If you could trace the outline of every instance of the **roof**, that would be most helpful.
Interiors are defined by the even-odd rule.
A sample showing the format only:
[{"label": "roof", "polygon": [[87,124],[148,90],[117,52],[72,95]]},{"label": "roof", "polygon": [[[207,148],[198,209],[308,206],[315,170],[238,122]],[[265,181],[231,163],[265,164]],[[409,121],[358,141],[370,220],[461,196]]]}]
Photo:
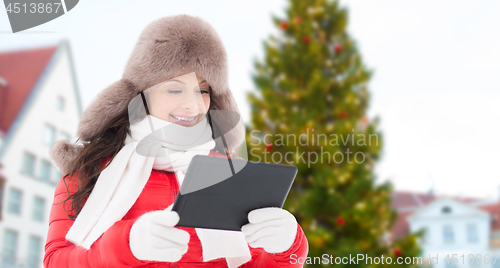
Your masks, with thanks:
[{"label": "roof", "polygon": [[[436,195],[432,194],[415,192],[405,191],[398,191],[391,193],[391,208],[401,211],[404,210],[413,210],[431,203],[437,199],[444,197],[446,195]],[[471,197],[466,197],[446,196],[447,197],[455,200],[462,203],[468,204],[481,201],[482,200],[477,198]]]},{"label": "roof", "polygon": [[28,98],[35,87],[36,84],[57,49],[57,46],[50,46],[48,47],[38,48],[26,50],[20,50],[4,52],[0,52],[0,77],[7,83],[1,83],[0,90],[0,129],[4,134],[8,133],[16,118]]},{"label": "roof", "polygon": [[0,147],[0,162],[3,157],[11,141],[22,122],[25,115],[37,97],[59,58],[65,52],[68,56],[71,80],[75,94],[78,114],[81,118],[82,110],[81,99],[75,72],[71,48],[67,39],[63,39],[57,45],[38,48],[18,50],[14,51],[0,52],[0,84],[4,85],[0,90],[0,104],[3,102],[8,105],[0,105],[4,111],[0,111],[0,137],[4,139],[3,143]]},{"label": "roof", "polygon": [[414,212],[411,211],[408,211],[404,212],[399,212],[397,217],[391,229],[390,236],[391,234],[391,240],[394,240],[398,238],[408,234],[409,232],[409,223],[408,223],[406,218]]},{"label": "roof", "polygon": [[489,213],[492,217],[491,230],[500,230],[500,202],[499,202],[495,204],[484,205],[482,206],[478,206],[478,209]]},{"label": "roof", "polygon": [[436,196],[432,194],[414,192],[404,191],[397,191],[392,193],[391,194],[391,208],[394,209],[416,208],[427,205],[436,199]]}]

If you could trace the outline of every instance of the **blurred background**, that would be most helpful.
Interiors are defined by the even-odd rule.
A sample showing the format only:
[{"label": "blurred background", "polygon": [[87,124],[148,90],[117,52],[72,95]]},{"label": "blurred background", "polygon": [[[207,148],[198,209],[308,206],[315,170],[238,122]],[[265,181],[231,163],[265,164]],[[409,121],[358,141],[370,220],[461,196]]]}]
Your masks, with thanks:
[{"label": "blurred background", "polygon": [[[48,154],[51,145],[58,139],[76,140],[76,129],[82,112],[98,93],[119,78],[142,29],[154,19],[182,13],[199,16],[214,26],[227,49],[229,64],[229,82],[247,127],[247,147],[254,150],[249,159],[270,162],[297,165],[299,172],[284,207],[295,215],[308,237],[310,258],[326,254],[342,257],[360,253],[370,256],[415,257],[433,257],[439,254],[439,263],[430,264],[426,259],[424,266],[443,267],[500,267],[500,259],[493,264],[494,254],[500,254],[500,177],[498,166],[500,146],[496,137],[500,129],[500,84],[496,79],[500,71],[500,36],[496,34],[500,21],[500,3],[494,0],[424,1],[367,0],[313,1],[282,0],[268,1],[152,1],[81,1],[65,15],[25,31],[12,33],[6,10],[0,13],[0,267],[41,267],[54,188],[61,176]],[[333,137],[350,137],[356,141],[322,146],[279,143],[279,137],[286,134],[314,136],[324,133],[330,142]],[[324,152],[345,154],[347,150],[365,157],[359,162],[299,161],[300,154],[320,155]],[[446,263],[446,254],[458,254],[459,264]],[[257,140],[268,134],[267,143],[258,143],[249,133],[258,129]],[[288,163],[278,157],[292,151],[294,162]],[[321,266],[317,262],[304,267]]]}]

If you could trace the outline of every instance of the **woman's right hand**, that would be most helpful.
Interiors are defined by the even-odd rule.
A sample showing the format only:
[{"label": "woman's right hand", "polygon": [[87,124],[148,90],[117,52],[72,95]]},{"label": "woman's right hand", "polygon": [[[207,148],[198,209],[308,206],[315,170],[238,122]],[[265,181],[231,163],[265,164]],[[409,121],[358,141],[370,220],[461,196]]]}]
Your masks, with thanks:
[{"label": "woman's right hand", "polygon": [[149,212],[142,215],[137,220],[132,226],[130,232],[130,248],[133,254],[137,259],[154,261],[175,262],[179,261],[188,249],[188,243],[190,239],[190,235],[187,231],[173,227],[178,223],[179,219],[177,212],[171,210],[172,205],[163,210]]}]

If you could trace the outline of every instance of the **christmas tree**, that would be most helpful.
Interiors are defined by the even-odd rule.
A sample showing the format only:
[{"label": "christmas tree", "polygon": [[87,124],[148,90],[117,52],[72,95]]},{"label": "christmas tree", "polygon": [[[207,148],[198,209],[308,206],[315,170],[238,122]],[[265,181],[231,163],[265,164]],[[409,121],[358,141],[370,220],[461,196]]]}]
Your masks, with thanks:
[{"label": "christmas tree", "polygon": [[[378,116],[371,120],[366,116],[370,97],[367,86],[373,72],[365,67],[355,43],[346,31],[348,13],[335,1],[318,0],[312,1],[290,0],[283,19],[273,15],[273,20],[279,34],[272,35],[263,43],[265,51],[264,60],[254,60],[255,71],[252,77],[257,89],[247,94],[251,111],[251,125],[247,127],[248,160],[294,165],[298,167],[298,173],[284,207],[295,215],[305,232],[309,242],[309,256],[319,257],[326,253],[338,257],[361,254],[371,257],[412,257],[419,256],[420,250],[415,241],[420,234],[414,234],[389,242],[387,236],[397,215],[390,207],[390,194],[392,187],[391,183],[375,184],[374,166],[380,157],[383,140],[382,133],[377,129],[380,121]],[[353,267],[390,267],[390,264],[367,265],[362,262],[357,265],[349,264],[336,265]],[[318,262],[304,267],[322,266]]]}]

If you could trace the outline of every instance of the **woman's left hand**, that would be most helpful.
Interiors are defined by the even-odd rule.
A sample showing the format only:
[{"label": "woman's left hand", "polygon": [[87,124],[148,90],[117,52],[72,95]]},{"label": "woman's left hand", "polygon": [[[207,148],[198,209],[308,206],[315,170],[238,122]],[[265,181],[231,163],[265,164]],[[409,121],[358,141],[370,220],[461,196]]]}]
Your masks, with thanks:
[{"label": "woman's left hand", "polygon": [[276,207],[268,207],[253,210],[248,213],[248,217],[249,223],[242,227],[242,231],[248,244],[252,247],[263,247],[266,252],[273,253],[279,253],[288,250],[293,244],[297,231],[297,222],[294,216],[286,210]]}]

